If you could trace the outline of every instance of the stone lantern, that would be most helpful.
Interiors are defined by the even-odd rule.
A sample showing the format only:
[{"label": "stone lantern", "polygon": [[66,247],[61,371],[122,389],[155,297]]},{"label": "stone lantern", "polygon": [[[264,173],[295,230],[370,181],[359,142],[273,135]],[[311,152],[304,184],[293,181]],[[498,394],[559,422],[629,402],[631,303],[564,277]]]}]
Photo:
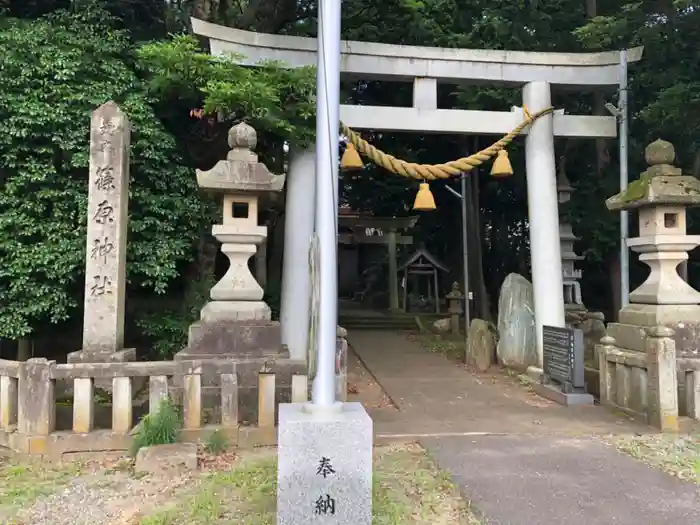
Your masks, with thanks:
[{"label": "stone lantern", "polygon": [[[235,363],[240,418],[250,421],[254,420],[257,408],[258,373],[266,371],[274,364],[278,391],[283,398],[289,396],[292,373],[306,373],[306,362],[289,359],[289,350],[281,343],[281,328],[279,323],[271,321],[271,310],[263,300],[264,291],[250,272],[248,262],[267,235],[267,228],[258,224],[258,212],[261,199],[282,190],[286,177],[272,174],[253,151],[257,141],[256,132],[251,126],[241,123],[231,128],[228,135],[228,143],[231,149],[226,158],[207,171],[197,170],[197,181],[200,188],[221,198],[222,219],[220,224],[213,225],[212,234],[221,244],[221,250],[231,262],[228,271],[211,289],[209,302],[201,309],[199,321],[189,327],[188,347],[176,354],[175,360],[223,361]],[[202,390],[204,408],[217,406],[221,398],[219,376],[212,366],[203,368]]]},{"label": "stone lantern", "polygon": [[267,193],[280,191],[284,187],[285,176],[278,176],[270,173],[265,165],[258,162],[258,157],[253,151],[257,142],[257,134],[251,126],[241,123],[231,128],[228,135],[228,143],[231,148],[226,160],[220,161],[209,171],[197,170],[197,184],[204,190],[221,195],[222,205],[222,223],[212,226],[212,235],[222,243],[221,250],[231,262],[228,271],[210,291],[211,301],[201,310],[202,321],[244,321],[257,320],[270,321],[270,309],[262,300],[264,293],[262,288],[249,270],[248,261],[257,251],[257,247],[267,238],[267,228],[258,224],[258,209],[260,198]]},{"label": "stone lantern", "polygon": [[559,171],[557,179],[557,189],[559,205],[559,217],[560,247],[562,263],[562,272],[564,292],[565,319],[568,327],[579,329],[583,332],[584,344],[584,359],[589,361],[595,359],[595,346],[605,334],[604,313],[588,311],[583,302],[580,281],[582,277],[582,271],[576,268],[576,263],[585,258],[575,252],[575,242],[580,239],[574,234],[573,229],[568,217],[567,208],[571,200],[574,190],[569,181],[565,169],[565,157],[560,158]]},{"label": "stone lantern", "polygon": [[[450,324],[452,333],[456,334],[460,334],[460,317],[464,312],[462,307],[462,303],[465,298],[461,291],[457,282],[453,282],[451,290],[446,296],[447,301],[448,299],[448,311],[450,315]],[[465,319],[465,326],[468,331],[469,325],[469,319]]]},{"label": "stone lantern", "polygon": [[700,293],[683,280],[677,272],[678,264],[688,259],[688,252],[700,244],[700,236],[686,235],[686,207],[700,205],[700,181],[692,176],[684,176],[679,168],[674,166],[675,150],[671,143],[658,139],[645,149],[645,158],[649,168],[623,192],[608,199],[605,203],[610,210],[638,210],[639,236],[628,240],[628,245],[651,270],[647,280],[629,294],[630,304],[619,312],[619,322],[608,325],[608,335],[615,339],[618,346],[631,350],[644,351],[644,331],[638,328],[662,325],[673,328],[679,357],[698,357],[698,343],[700,339]]},{"label": "stone lantern", "polygon": [[575,268],[576,262],[584,258],[576,254],[574,250],[574,243],[579,239],[574,234],[571,225],[566,216],[566,207],[571,199],[573,189],[566,175],[563,157],[560,161],[560,167],[557,179],[557,189],[559,205],[560,221],[559,227],[564,291],[565,309],[570,310],[585,310],[581,295],[580,280],[583,273]]}]

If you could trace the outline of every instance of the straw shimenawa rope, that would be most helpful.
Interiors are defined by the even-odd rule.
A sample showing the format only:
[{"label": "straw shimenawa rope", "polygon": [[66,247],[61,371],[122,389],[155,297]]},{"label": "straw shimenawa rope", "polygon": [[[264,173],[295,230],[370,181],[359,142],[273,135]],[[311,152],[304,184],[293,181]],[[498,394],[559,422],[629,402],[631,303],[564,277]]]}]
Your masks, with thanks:
[{"label": "straw shimenawa rope", "polygon": [[341,130],[357,150],[375,164],[384,168],[396,174],[420,180],[427,180],[444,179],[454,176],[458,176],[471,170],[487,161],[513,141],[526,127],[539,118],[553,112],[553,108],[548,108],[532,114],[523,106],[523,111],[525,115],[525,120],[510,132],[488,147],[474,154],[442,164],[431,165],[408,162],[397,158],[378,149],[366,141],[350,128],[341,122]]}]

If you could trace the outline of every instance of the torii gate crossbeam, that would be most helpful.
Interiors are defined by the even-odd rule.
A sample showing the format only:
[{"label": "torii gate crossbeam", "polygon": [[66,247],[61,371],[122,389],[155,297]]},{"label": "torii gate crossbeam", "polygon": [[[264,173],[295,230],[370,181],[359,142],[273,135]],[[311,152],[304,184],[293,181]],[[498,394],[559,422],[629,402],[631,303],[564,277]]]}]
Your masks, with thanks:
[{"label": "torii gate crossbeam", "polygon": [[[340,106],[340,118],[351,127],[361,129],[485,135],[503,135],[523,120],[521,107],[505,112],[475,111],[442,109],[437,107],[437,87],[439,83],[510,86],[522,88],[524,104],[532,113],[551,106],[551,88],[556,85],[570,90],[613,89],[621,85],[619,52],[585,53],[550,53],[492,50],[447,49],[347,41],[342,41],[340,70],[342,79],[360,78],[365,80],[412,81],[414,85],[413,107]],[[563,289],[558,224],[554,137],[613,138],[617,136],[617,119],[611,116],[569,115],[556,111],[537,120],[525,131],[526,159],[531,256],[539,364],[542,365],[542,325],[564,326]],[[307,260],[310,239],[313,232],[313,212],[307,204],[314,182],[314,157],[312,151],[297,151],[293,153],[288,179],[281,321],[284,341],[294,358],[305,359],[308,342],[308,311],[298,307],[299,301],[310,294]],[[317,64],[317,39],[255,33],[221,26],[194,19],[191,26],[196,34],[209,39],[212,54],[236,53],[242,56],[240,64],[253,66],[263,60],[278,60],[290,68]],[[641,59],[643,47],[627,50],[627,62],[635,62]]]}]

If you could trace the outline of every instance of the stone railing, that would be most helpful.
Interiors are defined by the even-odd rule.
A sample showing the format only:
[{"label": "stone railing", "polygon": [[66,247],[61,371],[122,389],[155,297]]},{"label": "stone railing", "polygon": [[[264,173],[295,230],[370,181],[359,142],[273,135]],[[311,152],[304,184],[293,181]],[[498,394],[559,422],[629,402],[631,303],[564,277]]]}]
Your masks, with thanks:
[{"label": "stone railing", "polygon": [[[257,395],[257,410],[253,409],[255,423],[246,425],[241,416],[239,398],[244,389],[238,380],[243,376],[251,377],[250,363],[227,360],[63,364],[44,359],[31,359],[25,362],[0,360],[0,447],[12,452],[42,455],[51,458],[60,458],[67,455],[97,452],[122,452],[129,451],[137,418],[133,408],[138,406],[134,385],[140,382],[145,386],[141,405],[146,405],[149,412],[158,408],[161,398],[175,399],[181,408],[183,421],[182,440],[192,442],[203,440],[215,429],[221,429],[232,446],[246,447],[276,443],[277,406],[281,402],[305,402],[308,398],[308,383],[304,364],[289,360],[255,363],[256,384],[248,393]],[[72,409],[70,430],[57,430],[56,412],[68,407],[56,403],[56,382],[72,385]],[[203,380],[212,375],[216,376],[218,397],[214,411],[218,421],[205,423]],[[112,381],[110,406],[97,403],[94,386],[96,382]],[[111,422],[100,428],[95,424],[96,410],[111,411]],[[176,383],[182,384],[181,388],[173,388]],[[255,401],[248,396],[248,403]]]},{"label": "stone railing", "polygon": [[696,359],[691,359],[686,358],[682,359],[678,359],[678,365],[677,370],[680,389],[682,395],[679,402],[681,415],[686,415],[692,419],[700,421],[700,361]]},{"label": "stone railing", "polygon": [[655,327],[647,330],[645,342],[645,352],[631,351],[617,347],[615,339],[609,336],[603,337],[597,348],[600,372],[600,399],[601,403],[630,414],[644,418],[648,423],[662,430],[676,431],[679,427],[678,416],[686,416],[700,421],[700,361],[692,359],[677,359],[671,330],[664,327]]},{"label": "stone railing", "polygon": [[648,382],[647,369],[647,356],[643,353],[625,350],[615,347],[615,340],[611,337],[604,337],[597,349],[599,361],[600,383],[600,402],[636,416],[647,417]]}]

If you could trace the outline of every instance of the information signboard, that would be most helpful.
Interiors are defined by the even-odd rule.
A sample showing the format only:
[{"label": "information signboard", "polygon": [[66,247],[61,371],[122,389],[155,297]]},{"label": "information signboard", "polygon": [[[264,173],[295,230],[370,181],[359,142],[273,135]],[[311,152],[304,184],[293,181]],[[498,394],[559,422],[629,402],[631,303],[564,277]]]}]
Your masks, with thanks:
[{"label": "information signboard", "polygon": [[585,389],[583,352],[583,334],[581,330],[575,329],[543,326],[543,369],[545,383],[550,380],[560,384],[565,392]]}]

